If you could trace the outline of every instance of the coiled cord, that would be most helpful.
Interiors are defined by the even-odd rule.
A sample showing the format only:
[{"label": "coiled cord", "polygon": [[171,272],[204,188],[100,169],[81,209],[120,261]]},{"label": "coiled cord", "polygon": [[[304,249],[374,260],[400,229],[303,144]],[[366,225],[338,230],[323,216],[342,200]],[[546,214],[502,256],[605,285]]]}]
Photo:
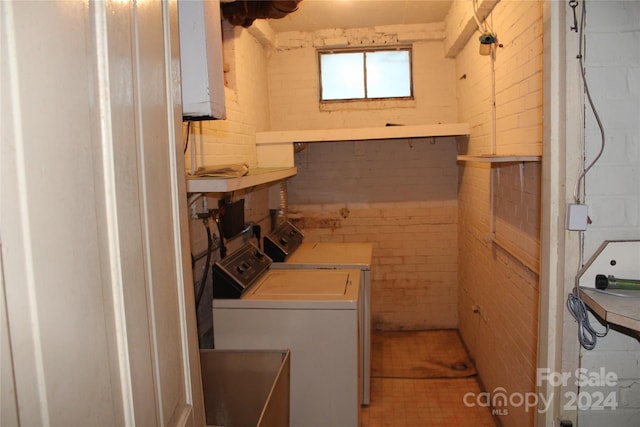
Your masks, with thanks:
[{"label": "coiled cord", "polygon": [[569,311],[577,322],[578,324],[578,338],[581,346],[587,350],[591,350],[596,347],[597,338],[606,336],[609,331],[609,324],[606,325],[606,330],[603,332],[596,331],[591,325],[589,320],[587,307],[578,294],[579,290],[574,288],[573,292],[568,295],[566,304]]}]

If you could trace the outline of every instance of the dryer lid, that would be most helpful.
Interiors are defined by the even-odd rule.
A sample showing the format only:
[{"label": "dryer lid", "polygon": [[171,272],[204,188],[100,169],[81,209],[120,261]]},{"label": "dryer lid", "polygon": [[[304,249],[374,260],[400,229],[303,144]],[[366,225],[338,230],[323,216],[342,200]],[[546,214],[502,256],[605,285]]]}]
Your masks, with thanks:
[{"label": "dryer lid", "polygon": [[372,251],[373,245],[370,243],[342,242],[344,243],[320,242],[313,243],[309,242],[305,242],[300,245],[295,252],[290,255],[286,262],[288,264],[323,265],[344,268],[349,268],[370,269],[372,262]]}]

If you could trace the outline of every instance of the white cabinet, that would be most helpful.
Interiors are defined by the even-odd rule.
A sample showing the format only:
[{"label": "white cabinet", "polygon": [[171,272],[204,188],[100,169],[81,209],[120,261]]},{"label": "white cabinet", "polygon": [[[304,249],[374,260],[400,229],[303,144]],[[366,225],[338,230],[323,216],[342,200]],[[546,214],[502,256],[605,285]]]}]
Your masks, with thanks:
[{"label": "white cabinet", "polygon": [[220,14],[220,4],[218,0],[213,1],[193,0],[178,0],[181,69],[183,116],[183,120],[195,120],[226,119],[226,114],[224,96],[224,79]]}]

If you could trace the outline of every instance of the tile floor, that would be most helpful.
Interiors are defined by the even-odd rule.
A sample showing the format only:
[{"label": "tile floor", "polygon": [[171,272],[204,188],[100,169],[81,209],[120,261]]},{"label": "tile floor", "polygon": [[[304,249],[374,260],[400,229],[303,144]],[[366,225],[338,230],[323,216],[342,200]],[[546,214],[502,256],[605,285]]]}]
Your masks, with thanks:
[{"label": "tile floor", "polygon": [[[372,365],[371,402],[369,406],[361,409],[361,427],[420,427],[425,426],[450,427],[496,427],[489,409],[481,407],[470,407],[464,404],[464,395],[469,392],[481,393],[475,374],[475,370],[462,345],[457,330],[444,331],[394,332],[374,333],[372,349]],[[440,369],[423,369],[426,365]]]}]

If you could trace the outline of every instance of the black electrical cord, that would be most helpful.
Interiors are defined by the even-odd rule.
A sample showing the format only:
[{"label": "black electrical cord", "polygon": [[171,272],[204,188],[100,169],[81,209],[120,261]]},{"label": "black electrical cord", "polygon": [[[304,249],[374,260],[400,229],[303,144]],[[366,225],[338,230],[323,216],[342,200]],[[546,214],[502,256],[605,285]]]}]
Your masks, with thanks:
[{"label": "black electrical cord", "polygon": [[220,258],[222,259],[226,257],[227,249],[224,242],[224,238],[221,221],[218,213],[216,213],[215,222],[216,222],[220,238]]},{"label": "black electrical cord", "polygon": [[254,224],[253,227],[253,232],[257,241],[258,247],[260,249],[262,249],[261,242],[261,229],[260,225],[256,224]]},{"label": "black electrical cord", "polygon": [[187,123],[187,127],[186,131],[185,140],[183,144],[184,148],[183,149],[183,154],[187,154],[186,153],[189,143],[190,136],[191,124],[193,122],[189,121]]},{"label": "black electrical cord", "polygon": [[207,253],[203,274],[200,283],[200,287],[197,294],[196,299],[196,308],[198,307],[203,295],[206,282],[208,275],[211,257],[213,250],[213,241],[209,225],[209,217],[203,218],[203,223],[206,229],[208,242]]}]

